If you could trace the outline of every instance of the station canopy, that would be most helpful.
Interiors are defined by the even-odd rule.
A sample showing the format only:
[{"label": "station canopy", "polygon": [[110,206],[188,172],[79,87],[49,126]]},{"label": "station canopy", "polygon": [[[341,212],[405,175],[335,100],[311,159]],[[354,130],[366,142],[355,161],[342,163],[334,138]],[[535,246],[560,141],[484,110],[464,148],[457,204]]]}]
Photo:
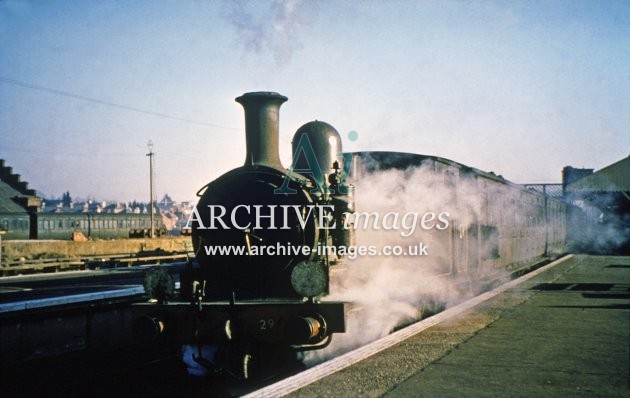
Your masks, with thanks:
[{"label": "station canopy", "polygon": [[568,185],[566,190],[572,192],[592,193],[601,192],[617,192],[621,193],[626,192],[630,192],[630,156],[597,171],[597,172],[582,178]]}]

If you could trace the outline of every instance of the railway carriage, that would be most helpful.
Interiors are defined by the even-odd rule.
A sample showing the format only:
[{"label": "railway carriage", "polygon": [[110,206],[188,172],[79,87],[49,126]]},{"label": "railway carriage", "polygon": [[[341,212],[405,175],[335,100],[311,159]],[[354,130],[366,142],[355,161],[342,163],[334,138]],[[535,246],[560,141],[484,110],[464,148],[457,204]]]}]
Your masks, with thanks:
[{"label": "railway carriage", "polygon": [[[7,231],[5,239],[48,239],[71,240],[74,232],[81,232],[86,238],[97,239],[113,239],[142,238],[150,236],[150,215],[146,214],[124,213],[86,213],[82,212],[70,213],[14,213],[0,214],[0,229]],[[167,233],[164,225],[160,222],[159,217],[155,227],[156,235],[161,236]]]},{"label": "railway carriage", "polygon": [[[37,218],[37,239],[60,239],[64,240],[71,239],[74,232],[81,232],[86,238],[99,239],[140,238],[149,236],[151,223],[150,216],[146,214],[124,213],[38,213]],[[159,223],[155,229],[160,234],[166,233]]]},{"label": "railway carriage", "polygon": [[[436,185],[445,199],[444,208],[450,208],[454,218],[447,229],[433,232],[431,238],[440,243],[442,254],[439,259],[443,264],[438,272],[451,275],[469,274],[471,278],[491,277],[498,272],[509,271],[528,266],[544,258],[558,256],[566,251],[566,223],[567,205],[563,202],[510,182],[495,174],[486,172],[440,157],[398,152],[385,152],[373,151],[352,153],[352,176],[360,182],[365,175],[393,169],[404,170],[409,177],[404,183],[411,185]],[[430,181],[413,178],[415,169],[428,170]],[[357,191],[360,196],[360,186]]]}]

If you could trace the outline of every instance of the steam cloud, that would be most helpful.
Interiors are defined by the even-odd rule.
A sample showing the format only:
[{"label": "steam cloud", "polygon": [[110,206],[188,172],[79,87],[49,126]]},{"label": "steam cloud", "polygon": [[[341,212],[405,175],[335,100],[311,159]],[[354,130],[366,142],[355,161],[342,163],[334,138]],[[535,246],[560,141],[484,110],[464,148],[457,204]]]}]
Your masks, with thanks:
[{"label": "steam cloud", "polygon": [[[399,231],[369,230],[357,229],[357,245],[399,245],[404,247],[422,242],[428,246],[428,256],[362,257],[348,261],[340,276],[331,282],[331,295],[326,299],[350,302],[359,307],[358,311],[349,313],[347,319],[347,333],[334,336],[332,345],[324,350],[306,353],[305,360],[307,364],[316,363],[389,334],[395,327],[418,320],[422,314],[422,308],[435,308],[437,303],[447,307],[461,301],[480,289],[480,281],[471,282],[464,272],[458,276],[445,276],[454,266],[460,271],[466,270],[468,254],[462,238],[473,224],[488,217],[488,201],[500,201],[505,213],[515,217],[534,218],[534,214],[519,214],[510,190],[500,190],[501,186],[485,188],[487,195],[480,193],[474,179],[460,178],[455,185],[445,180],[445,173],[434,171],[430,165],[424,163],[421,167],[404,170],[393,169],[366,174],[355,182],[357,211],[377,212],[382,215],[393,211],[402,213],[411,211],[420,213],[449,211],[450,223],[455,232],[419,229],[410,237],[401,237]],[[491,259],[485,262],[481,272],[492,272],[495,278],[508,278],[507,271],[498,265],[501,260],[497,256],[492,260],[493,245],[483,241],[480,248],[482,258]],[[458,259],[457,264],[451,264],[453,253]],[[542,224],[539,233],[545,233]]]},{"label": "steam cloud", "polygon": [[239,40],[244,49],[259,54],[269,51],[278,65],[288,63],[295,52],[303,48],[300,38],[300,27],[313,19],[316,14],[316,2],[297,0],[276,0],[272,2],[233,2],[225,17],[236,29],[239,36]]},{"label": "steam cloud", "polygon": [[575,208],[569,210],[569,244],[572,251],[599,254],[630,255],[630,211],[630,199],[621,194],[617,197],[613,194],[603,194],[590,195],[586,201],[578,195],[569,195],[569,201]]}]

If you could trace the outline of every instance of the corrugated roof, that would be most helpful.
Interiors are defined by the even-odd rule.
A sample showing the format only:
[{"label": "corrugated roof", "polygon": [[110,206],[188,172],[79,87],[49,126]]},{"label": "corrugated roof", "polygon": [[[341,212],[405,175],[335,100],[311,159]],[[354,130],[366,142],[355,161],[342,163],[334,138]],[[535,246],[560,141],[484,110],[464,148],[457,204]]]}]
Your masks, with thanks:
[{"label": "corrugated roof", "polygon": [[572,183],[567,186],[567,191],[600,192],[630,192],[630,156],[629,156],[598,171],[590,175],[580,179]]}]

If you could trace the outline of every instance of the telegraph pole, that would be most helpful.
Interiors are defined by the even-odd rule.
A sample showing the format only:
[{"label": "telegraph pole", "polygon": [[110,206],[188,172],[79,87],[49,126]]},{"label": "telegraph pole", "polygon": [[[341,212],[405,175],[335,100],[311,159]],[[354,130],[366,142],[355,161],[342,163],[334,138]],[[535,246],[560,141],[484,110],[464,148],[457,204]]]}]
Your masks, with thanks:
[{"label": "telegraph pole", "polygon": [[155,216],[154,211],[154,203],[153,180],[153,158],[154,154],[152,150],[153,148],[153,144],[152,140],[149,140],[147,145],[149,150],[149,154],[145,155],[149,157],[149,165],[150,199],[150,224],[151,222],[150,231],[150,238],[154,238],[154,225],[155,225],[154,221]]},{"label": "telegraph pole", "polygon": [[8,230],[2,229],[0,229],[0,265],[1,267],[2,259],[2,235],[8,232]]}]

